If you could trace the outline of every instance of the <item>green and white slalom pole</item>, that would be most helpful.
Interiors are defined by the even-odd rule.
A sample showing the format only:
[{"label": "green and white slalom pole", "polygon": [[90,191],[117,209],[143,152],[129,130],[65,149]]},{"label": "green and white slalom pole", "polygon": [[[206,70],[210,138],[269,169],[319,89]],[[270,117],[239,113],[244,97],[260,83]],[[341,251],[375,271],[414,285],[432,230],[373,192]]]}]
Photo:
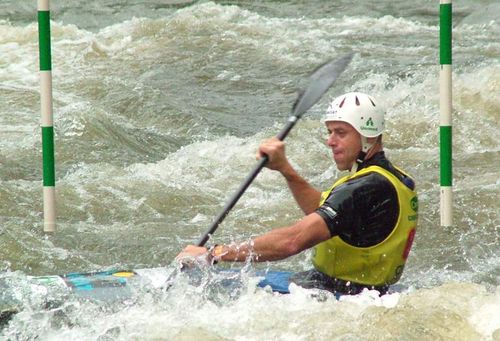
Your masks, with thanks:
[{"label": "green and white slalom pole", "polygon": [[55,232],[55,168],[54,145],[53,113],[52,108],[52,89],[51,56],[50,16],[49,0],[38,0],[38,18],[39,40],[39,46],[41,109],[42,149],[43,157],[43,199],[44,221],[44,232]]},{"label": "green and white slalom pole", "polygon": [[440,187],[440,198],[441,226],[452,226],[452,121],[452,0],[440,0]]}]

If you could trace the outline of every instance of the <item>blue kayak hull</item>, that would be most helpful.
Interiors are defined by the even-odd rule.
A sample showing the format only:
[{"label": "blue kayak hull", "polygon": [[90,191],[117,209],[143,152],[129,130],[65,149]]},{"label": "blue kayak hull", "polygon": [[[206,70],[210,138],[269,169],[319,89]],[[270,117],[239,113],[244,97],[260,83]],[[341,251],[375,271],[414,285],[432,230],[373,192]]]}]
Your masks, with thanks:
[{"label": "blue kayak hull", "polygon": [[[117,271],[113,270],[107,271],[87,273],[74,273],[58,276],[33,277],[34,280],[42,284],[51,284],[58,283],[65,286],[78,295],[90,298],[100,290],[99,298],[103,298],[104,291],[114,297],[121,291],[127,291],[127,286],[129,281],[135,280],[142,276],[150,278],[156,270],[159,274],[162,269],[145,269],[134,271]],[[260,288],[269,287],[275,292],[288,295],[289,291],[290,278],[293,273],[286,271],[257,271],[254,276],[263,277],[257,285]],[[235,273],[241,270],[218,270],[217,273]]]},{"label": "blue kayak hull", "polygon": [[[173,273],[165,268],[153,268],[130,271],[126,270],[116,270],[82,273],[71,273],[63,275],[43,276],[28,276],[30,285],[43,287],[47,294],[52,293],[60,300],[70,296],[85,300],[105,302],[118,302],[126,300],[134,296],[134,287],[162,290],[169,288],[176,277]],[[271,288],[274,293],[289,294],[289,282],[292,272],[282,271],[258,271],[250,275],[260,278],[257,287],[266,288]],[[12,315],[20,311],[23,304],[19,299],[24,300],[11,293],[16,290],[0,280],[2,291],[0,298],[0,326],[8,321]],[[218,283],[229,290],[242,287],[242,270],[211,269],[212,275],[218,275],[221,279]],[[203,279],[204,273],[200,271],[183,271],[183,274],[187,273],[188,278],[194,277],[193,284],[198,279]],[[46,301],[46,305],[51,306],[57,302]]]}]

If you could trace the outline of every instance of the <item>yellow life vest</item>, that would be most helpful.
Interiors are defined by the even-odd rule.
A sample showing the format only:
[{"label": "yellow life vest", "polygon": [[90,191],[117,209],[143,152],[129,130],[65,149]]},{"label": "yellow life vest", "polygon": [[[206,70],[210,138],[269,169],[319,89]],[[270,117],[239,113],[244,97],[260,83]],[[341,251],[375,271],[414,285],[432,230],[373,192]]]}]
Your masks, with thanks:
[{"label": "yellow life vest", "polygon": [[[395,227],[387,238],[374,246],[364,247],[357,247],[344,242],[339,236],[335,236],[319,244],[314,248],[313,257],[313,265],[319,271],[332,277],[343,280],[371,286],[378,286],[396,283],[400,279],[413,241],[418,219],[418,201],[416,192],[405,185],[394,175],[388,171],[378,166],[370,166],[340,179],[327,191],[322,193],[321,206],[334,188],[349,180],[375,172],[380,174],[390,181],[396,190],[399,206],[399,213]],[[408,175],[399,169],[397,170],[408,177]]]}]

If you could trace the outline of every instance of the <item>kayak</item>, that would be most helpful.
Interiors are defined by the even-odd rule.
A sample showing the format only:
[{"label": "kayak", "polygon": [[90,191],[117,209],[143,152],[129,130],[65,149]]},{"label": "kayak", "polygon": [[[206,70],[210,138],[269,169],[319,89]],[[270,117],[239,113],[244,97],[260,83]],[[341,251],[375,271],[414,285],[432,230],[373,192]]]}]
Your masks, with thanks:
[{"label": "kayak", "polygon": [[[146,278],[150,280],[155,287],[167,282],[170,276],[161,268],[143,269],[131,271],[125,270],[115,270],[85,273],[70,273],[65,275],[55,276],[50,276],[32,277],[32,279],[42,285],[57,285],[68,288],[76,295],[83,298],[92,298],[105,300],[111,298],[120,297],[129,292],[127,289],[128,282],[139,277]],[[254,276],[263,277],[256,286],[263,288],[269,286],[273,292],[277,292],[283,294],[289,293],[289,282],[290,276],[294,273],[285,271],[257,271]],[[239,273],[241,270],[217,270],[218,273]]]},{"label": "kayak", "polygon": [[[46,292],[57,293],[60,299],[64,299],[65,295],[70,295],[79,299],[104,302],[115,302],[124,301],[133,297],[135,287],[155,289],[168,289],[172,284],[173,272],[164,268],[150,268],[151,269],[125,270],[115,270],[81,273],[71,273],[63,275],[39,276],[29,276],[28,280],[33,290]],[[273,292],[281,294],[289,294],[290,277],[294,273],[286,271],[256,271],[250,274],[258,279],[257,288],[268,288]],[[17,298],[8,295],[8,285],[0,281],[0,286],[3,292],[0,296],[0,325],[8,320],[13,315],[20,311],[22,305]],[[212,274],[218,275],[222,278],[218,283],[229,289],[240,284],[242,270],[230,269],[215,269]],[[203,277],[203,272],[197,271],[192,272],[188,270],[182,273],[188,272],[188,277],[194,278],[194,282]],[[45,302],[45,306],[52,306],[55,302]]]}]

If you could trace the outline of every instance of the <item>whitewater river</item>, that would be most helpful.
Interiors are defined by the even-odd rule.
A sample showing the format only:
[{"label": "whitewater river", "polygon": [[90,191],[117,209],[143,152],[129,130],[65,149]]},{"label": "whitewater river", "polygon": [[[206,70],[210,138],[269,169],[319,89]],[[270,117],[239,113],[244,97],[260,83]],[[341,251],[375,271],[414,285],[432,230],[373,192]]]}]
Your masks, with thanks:
[{"label": "whitewater river", "polygon": [[[0,326],[0,340],[469,340],[500,340],[500,234],[499,230],[500,156],[500,6],[496,0],[454,0],[453,57],[453,111],[454,226],[440,227],[439,194],[439,2],[426,0],[402,1],[165,1],[159,0],[51,1],[52,58],[56,161],[57,233],[51,236],[43,234],[42,179],[38,45],[35,1],[1,0],[0,5],[0,267],[1,297],[16,296],[23,310]],[[330,99],[350,90],[370,93],[386,105],[388,125],[384,138],[388,158],[415,176],[420,200],[419,227],[405,272],[395,293],[379,298],[372,291],[339,300],[292,286],[291,295],[276,295],[256,288],[251,266],[241,275],[242,286],[236,292],[192,286],[181,276],[169,291],[135,287],[132,300],[110,304],[86,302],[68,296],[60,307],[43,306],[47,295],[30,285],[30,276],[113,269],[164,268],[165,274],[173,269],[172,259],[188,242],[195,244],[254,165],[258,142],[276,134],[285,124],[297,92],[311,71],[323,61],[355,51],[353,62],[320,102],[307,113],[287,138],[287,152],[296,169],[316,187],[325,189],[340,175],[325,144],[326,130],[320,121]],[[302,216],[280,175],[264,170],[217,230],[212,242],[242,240],[297,220]],[[310,251],[283,261],[256,266],[260,269],[299,271],[310,268]]]}]

